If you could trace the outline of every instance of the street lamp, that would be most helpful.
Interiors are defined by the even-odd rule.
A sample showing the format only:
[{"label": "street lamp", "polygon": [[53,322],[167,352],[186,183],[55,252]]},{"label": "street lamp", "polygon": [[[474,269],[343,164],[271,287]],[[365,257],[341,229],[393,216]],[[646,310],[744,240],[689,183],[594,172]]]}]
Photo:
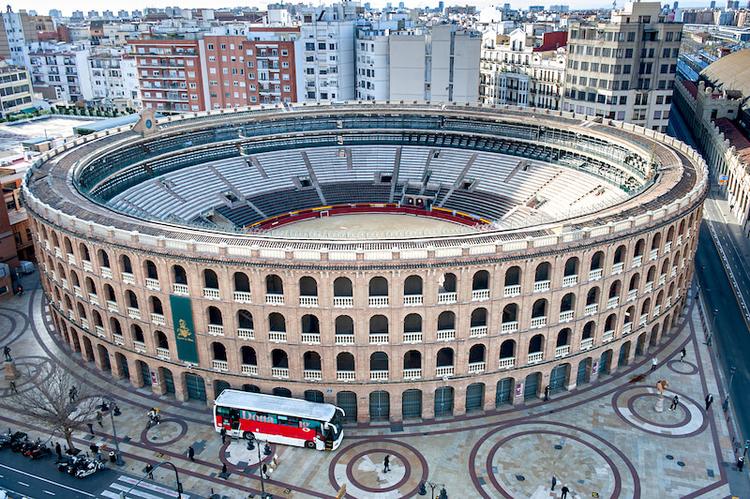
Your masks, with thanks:
[{"label": "street lamp", "polygon": [[[177,499],[182,499],[182,495],[183,489],[182,483],[180,482],[178,470],[174,464],[169,461],[164,461],[157,464],[152,468],[151,473],[160,467],[165,466],[169,466],[174,470],[176,477]],[[134,484],[126,491],[120,491],[120,499],[125,499],[128,493],[130,492],[143,481],[146,477],[140,479]]]},{"label": "street lamp", "polygon": [[426,495],[426,486],[429,486],[431,490],[431,499],[435,497],[435,489],[440,486],[439,499],[448,499],[447,493],[445,489],[445,484],[436,483],[436,482],[427,481],[419,484],[418,494],[422,496]]},{"label": "street lamp", "polygon": [[256,439],[252,433],[248,433],[247,436],[248,441],[247,444],[247,449],[252,450],[253,448],[257,448],[258,458],[258,466],[260,478],[261,486],[261,499],[271,499],[274,497],[270,494],[266,494],[265,489],[263,469],[262,470],[263,465],[261,456],[260,441]]},{"label": "street lamp", "polygon": [[111,396],[107,395],[102,395],[101,398],[108,401],[110,404],[109,412],[110,414],[114,441],[115,445],[116,463],[119,466],[125,465],[122,459],[117,435],[116,431],[116,427],[114,417],[114,410],[115,404],[114,400]]},{"label": "street lamp", "polygon": [[719,310],[718,309],[714,309],[712,315],[711,325],[711,329],[708,333],[707,337],[706,338],[705,344],[710,347],[713,333],[715,331],[716,327],[716,318],[718,314]]},{"label": "street lamp", "polygon": [[734,376],[736,372],[736,366],[730,366],[729,373],[730,371],[730,376],[727,388],[726,396],[722,404],[723,411],[725,412],[728,410],[730,397],[731,388]]}]

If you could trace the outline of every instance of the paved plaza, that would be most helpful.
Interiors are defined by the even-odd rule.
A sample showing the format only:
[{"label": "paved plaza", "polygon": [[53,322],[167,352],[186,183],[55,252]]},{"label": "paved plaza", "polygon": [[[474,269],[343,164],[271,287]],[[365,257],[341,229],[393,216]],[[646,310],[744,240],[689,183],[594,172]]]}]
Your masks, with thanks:
[{"label": "paved plaza", "polygon": [[[745,480],[734,466],[733,428],[722,409],[723,385],[705,342],[699,304],[691,297],[683,317],[663,343],[612,373],[568,392],[557,393],[547,402],[502,407],[489,413],[472,413],[458,418],[348,427],[341,448],[331,453],[279,446],[265,460],[278,456],[278,464],[265,488],[279,498],[332,497],[344,483],[350,498],[397,498],[418,496],[420,482],[430,481],[444,484],[450,498],[558,498],[564,485],[571,489],[568,497],[635,498],[690,497],[723,498],[731,495],[729,484]],[[80,380],[114,396],[123,412],[116,419],[119,440],[126,464],[120,471],[141,477],[145,463],[169,460],[179,468],[185,490],[193,497],[207,497],[214,493],[231,498],[247,498],[261,490],[257,474],[257,452],[248,452],[243,442],[222,442],[212,428],[209,408],[153,395],[149,389],[136,389],[122,381],[115,381],[70,351],[53,331],[43,304],[42,291],[27,280],[27,293],[0,304],[0,344],[11,346],[22,378],[17,384],[19,392],[40,381],[43,363],[60,363],[73,371]],[[7,405],[8,382],[0,379],[0,423],[35,434],[36,425]],[[654,383],[661,378],[670,381],[664,413],[653,410],[658,396]],[[112,448],[112,429],[107,419],[92,441]],[[146,430],[146,411],[155,405],[161,409],[163,423]],[[99,497],[111,497],[133,479],[113,477],[113,483]],[[154,489],[173,486],[173,474],[158,470]],[[91,444],[90,436],[79,432],[75,441],[84,448]],[[717,401],[706,412],[703,399],[710,392]],[[679,395],[678,408],[669,411],[670,398]],[[195,450],[195,462],[188,460],[187,449],[191,444]],[[383,472],[383,459],[390,455],[390,471]],[[223,463],[227,465],[228,478],[219,477]],[[650,373],[652,357],[658,358],[658,368]],[[688,355],[680,362],[680,350],[684,347]],[[554,491],[550,490],[553,475],[558,481]],[[52,460],[35,465],[52,467]]]}]

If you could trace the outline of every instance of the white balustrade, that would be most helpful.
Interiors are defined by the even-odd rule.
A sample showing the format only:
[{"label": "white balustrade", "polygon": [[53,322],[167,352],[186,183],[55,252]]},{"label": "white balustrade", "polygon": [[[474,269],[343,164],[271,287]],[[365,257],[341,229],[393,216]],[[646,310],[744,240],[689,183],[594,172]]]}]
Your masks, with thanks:
[{"label": "white balustrade", "polygon": [[591,349],[593,346],[593,338],[586,338],[581,340],[580,349],[583,351]]},{"label": "white balustrade", "polygon": [[404,306],[419,306],[423,304],[423,295],[419,294],[418,295],[404,295],[403,302]]},{"label": "white balustrade", "polygon": [[657,304],[658,305],[655,305],[653,309],[653,313],[654,317],[658,316],[660,313],[661,309],[661,305]]},{"label": "white balustrade", "polygon": [[[121,335],[117,334],[113,334],[113,339],[115,344],[120,346],[123,345],[124,345],[124,337]],[[145,344],[144,346],[144,352],[145,350]]]},{"label": "white balustrade", "polygon": [[484,336],[488,334],[488,326],[473,326],[471,327],[470,328],[470,337],[475,338]]},{"label": "white balustrade", "polygon": [[501,332],[504,333],[512,333],[518,331],[518,322],[516,321],[508,321],[510,322],[505,322],[501,324]]},{"label": "white balustrade", "polygon": [[283,305],[284,303],[284,294],[267,293],[265,297],[265,303],[268,305]]},{"label": "white balustrade", "polygon": [[122,272],[121,274],[121,278],[123,282],[123,283],[133,285],[135,284],[135,279],[134,274],[126,272]]},{"label": "white balustrade", "polygon": [[441,330],[437,330],[436,337],[438,341],[447,341],[454,340],[456,336],[456,329],[442,329]]},{"label": "white balustrade", "polygon": [[337,371],[337,381],[342,381],[346,382],[355,380],[355,371]]},{"label": "white balustrade", "polygon": [[534,353],[530,353],[528,354],[527,363],[529,364],[533,364],[541,362],[544,360],[544,352],[536,352]]},{"label": "white balustrade", "polygon": [[111,268],[102,266],[101,269],[101,276],[104,278],[108,279],[112,279],[113,274],[112,273]]},{"label": "white balustrade", "polygon": [[559,317],[559,322],[564,323],[562,322],[567,322],[573,319],[574,315],[574,311],[570,310],[568,311],[564,311],[560,312]]},{"label": "white balustrade", "polygon": [[570,351],[570,345],[563,345],[555,348],[555,359],[558,359],[568,355]]},{"label": "white balustrade", "polygon": [[127,312],[128,312],[128,316],[132,319],[140,320],[141,316],[140,310],[137,308],[132,307],[128,307]]},{"label": "white balustrade", "polygon": [[62,278],[61,281],[61,285],[63,289],[68,290],[68,281],[66,278]]},{"label": "white balustrade", "polygon": [[242,291],[234,291],[233,294],[233,298],[235,302],[240,303],[252,303],[251,297],[251,293],[250,292]]},{"label": "white balustrade", "polygon": [[208,324],[207,329],[208,327],[208,334],[214,336],[223,336],[224,334],[224,329],[223,325],[212,324]]},{"label": "white balustrade", "polygon": [[168,348],[158,347],[156,349],[157,358],[158,357],[163,360],[170,360],[170,351]]},{"label": "white balustrade", "polygon": [[588,279],[589,281],[593,281],[601,279],[603,274],[603,269],[599,268],[600,269],[594,269],[590,270]]},{"label": "white balustrade", "polygon": [[247,328],[238,328],[237,331],[237,337],[244,340],[253,340],[255,339],[254,330],[255,329]]},{"label": "white balustrade", "polygon": [[671,250],[672,243],[673,242],[669,241],[665,243],[664,248],[664,252],[665,254],[670,252]]},{"label": "white balustrade", "polygon": [[165,325],[165,319],[164,315],[155,313],[151,313],[150,315],[151,321],[153,324],[162,326]]},{"label": "white balustrade", "polygon": [[370,334],[369,337],[369,343],[375,345],[377,345],[388,344],[389,336],[386,332],[385,334]]},{"label": "white balustrade", "polygon": [[334,296],[333,303],[334,307],[343,308],[348,308],[353,307],[353,297],[341,296]]},{"label": "white balustrade", "polygon": [[646,292],[647,293],[652,291],[653,289],[653,281],[650,281],[646,283],[644,287],[644,292]]},{"label": "white balustrade", "polygon": [[499,361],[499,368],[502,369],[509,369],[514,367],[515,363],[515,357],[506,357],[504,358],[500,358]]},{"label": "white balustrade", "polygon": [[619,303],[619,296],[615,296],[608,299],[607,305],[607,309],[609,309],[617,307]]},{"label": "white balustrade", "polygon": [[454,366],[450,365],[452,366],[438,366],[436,369],[436,376],[438,377],[453,376],[454,374]]},{"label": "white balustrade", "polygon": [[481,301],[488,300],[490,296],[489,291],[489,289],[480,289],[478,290],[473,290],[472,293],[472,301]]},{"label": "white balustrade", "polygon": [[70,265],[76,265],[76,262],[75,255],[71,253],[68,253],[67,256],[67,260]]},{"label": "white balustrade", "polygon": [[302,307],[318,307],[319,303],[318,302],[318,297],[316,296],[300,296],[299,299],[299,305]]},{"label": "white balustrade", "polygon": [[87,332],[89,329],[89,323],[87,319],[82,317],[80,321],[82,329],[86,330]]},{"label": "white balustrade", "polygon": [[160,283],[158,279],[150,278],[146,278],[145,281],[146,288],[150,290],[156,291],[160,291]]},{"label": "white balustrade", "polygon": [[305,380],[312,381],[318,381],[322,380],[322,371],[318,370],[305,369],[304,371],[303,369],[303,376]]},{"label": "white balustrade", "polygon": [[622,333],[623,337],[624,336],[631,333],[632,331],[632,322],[628,322],[623,324]]},{"label": "white balustrade", "polygon": [[177,295],[188,296],[189,294],[188,286],[185,284],[174,283],[172,286],[173,293]]},{"label": "white balustrade", "polygon": [[421,343],[423,340],[423,333],[421,332],[410,332],[408,333],[403,333],[403,343]]},{"label": "white balustrade", "polygon": [[483,361],[481,362],[468,363],[468,370],[469,374],[474,374],[479,373],[485,371],[486,366],[486,362]]},{"label": "white balustrade", "polygon": [[80,286],[73,286],[73,290],[76,297],[81,298],[83,298],[83,294],[82,290]]},{"label": "white balustrade", "polygon": [[530,328],[539,328],[544,327],[547,323],[547,319],[546,315],[541,317],[536,317],[532,318],[530,324]]},{"label": "white balustrade", "polygon": [[119,308],[116,302],[114,301],[108,300],[107,303],[107,310],[114,313],[118,313],[119,312]]},{"label": "white balustrade", "polygon": [[536,281],[534,284],[533,291],[534,293],[548,291],[550,288],[550,282],[549,280],[545,280],[543,281]]},{"label": "white balustrade", "polygon": [[389,371],[385,370],[377,370],[373,371],[370,371],[370,380],[373,381],[387,381],[389,376]]},{"label": "white balustrade", "polygon": [[665,284],[666,280],[666,274],[659,275],[658,286],[661,286]]},{"label": "white balustrade", "polygon": [[93,271],[93,266],[91,261],[87,260],[83,260],[82,263],[83,269],[87,272],[92,273]]},{"label": "white balustrade", "polygon": [[640,317],[639,322],[639,327],[645,326],[648,320],[648,314],[644,314]]},{"label": "white balustrade", "polygon": [[598,312],[598,305],[599,304],[596,303],[587,305],[586,306],[584,310],[584,314],[587,316],[595,314]]},{"label": "white balustrade", "polygon": [[99,304],[98,295],[97,295],[93,293],[89,293],[89,301],[92,305],[99,306]]},{"label": "white balustrade", "polygon": [[637,298],[638,290],[636,289],[631,289],[633,290],[629,290],[627,296],[627,302],[635,300]]},{"label": "white balustrade", "polygon": [[671,270],[670,276],[673,278],[676,276],[678,269],[678,267],[677,266],[673,266]]},{"label": "white balustrade", "polygon": [[286,342],[287,340],[287,333],[283,331],[269,331],[268,336],[269,334],[269,341],[274,342]]},{"label": "white balustrade", "polygon": [[657,259],[658,257],[658,249],[654,249],[650,251],[649,256],[649,260],[652,261]]},{"label": "white balustrade", "polygon": [[320,344],[321,339],[319,334],[308,333],[304,333],[302,334],[301,335],[301,339],[302,343],[309,344]]},{"label": "white balustrade", "polygon": [[368,303],[369,307],[374,307],[378,308],[383,307],[387,307],[389,303],[389,296],[368,296]]},{"label": "white balustrade", "polygon": [[512,297],[519,296],[521,293],[521,286],[519,285],[510,285],[504,287],[504,297]]},{"label": "white balustrade", "polygon": [[220,290],[215,288],[203,288],[202,292],[204,298],[212,300],[220,300]]},{"label": "white balustrade", "polygon": [[563,277],[562,286],[565,287],[570,287],[576,285],[578,281],[578,275],[569,275]]},{"label": "white balustrade", "polygon": [[637,255],[639,256],[634,256],[632,262],[631,267],[634,268],[639,267],[642,263],[643,256],[641,255]]},{"label": "white balustrade", "polygon": [[258,375],[258,369],[257,365],[246,364],[242,364],[241,367],[241,373],[245,375],[256,376]]},{"label": "white balustrade", "polygon": [[353,345],[355,342],[355,336],[352,334],[335,334],[335,345]]},{"label": "white balustrade", "polygon": [[452,304],[457,303],[457,292],[439,292],[438,297],[437,304]]},{"label": "white balustrade", "polygon": [[602,342],[605,343],[612,341],[614,339],[614,335],[615,331],[613,330],[608,330],[603,333],[602,338]]},{"label": "white balustrade", "polygon": [[611,274],[614,275],[621,274],[624,269],[624,262],[614,263],[613,265]]},{"label": "white balustrade", "polygon": [[134,348],[134,350],[139,353],[145,354],[146,352],[146,346],[144,342],[136,341],[133,342]]},{"label": "white balustrade", "polygon": [[418,379],[422,377],[422,369],[420,368],[413,368],[411,369],[403,369],[403,378],[406,380],[411,380]]},{"label": "white balustrade", "polygon": [[103,338],[105,338],[106,335],[104,327],[99,325],[96,325],[95,327],[95,331],[98,337]]},{"label": "white balustrade", "polygon": [[282,379],[288,379],[289,377],[289,368],[273,367],[271,369],[271,373],[272,377]]}]

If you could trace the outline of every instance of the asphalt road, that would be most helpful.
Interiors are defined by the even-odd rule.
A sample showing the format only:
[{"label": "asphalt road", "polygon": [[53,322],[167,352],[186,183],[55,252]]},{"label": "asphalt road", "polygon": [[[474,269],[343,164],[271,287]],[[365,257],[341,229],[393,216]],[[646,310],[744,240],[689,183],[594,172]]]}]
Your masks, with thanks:
[{"label": "asphalt road", "polygon": [[107,469],[84,479],[77,479],[57,470],[54,457],[48,457],[36,461],[32,461],[25,457],[8,449],[0,450],[0,487],[4,488],[17,495],[29,497],[36,499],[40,498],[81,499],[94,498],[116,478],[116,473]]}]

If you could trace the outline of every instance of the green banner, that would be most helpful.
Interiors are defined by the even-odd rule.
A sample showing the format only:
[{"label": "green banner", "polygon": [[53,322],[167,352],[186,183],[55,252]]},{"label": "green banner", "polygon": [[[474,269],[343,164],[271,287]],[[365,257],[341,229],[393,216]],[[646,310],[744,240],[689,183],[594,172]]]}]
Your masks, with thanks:
[{"label": "green banner", "polygon": [[189,297],[174,295],[170,295],[170,302],[177,349],[178,359],[193,363],[198,363],[198,356],[195,331],[193,321],[191,302]]}]

